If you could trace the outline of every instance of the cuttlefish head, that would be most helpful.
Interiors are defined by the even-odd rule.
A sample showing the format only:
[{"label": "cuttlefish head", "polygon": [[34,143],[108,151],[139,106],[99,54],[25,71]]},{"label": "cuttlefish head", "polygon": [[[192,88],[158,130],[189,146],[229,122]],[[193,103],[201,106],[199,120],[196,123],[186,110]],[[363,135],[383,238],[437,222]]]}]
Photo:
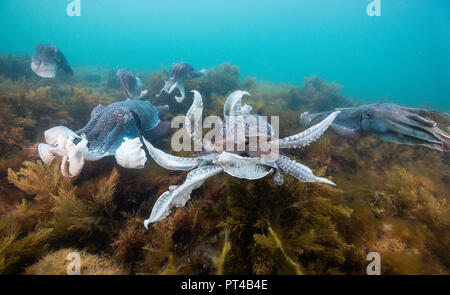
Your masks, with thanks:
[{"label": "cuttlefish head", "polygon": [[[404,144],[417,145],[421,145],[441,151],[448,151],[450,148],[450,138],[449,134],[439,128],[436,122],[431,119],[435,112],[430,110],[409,108],[404,107],[389,103],[383,104],[376,104],[359,107],[359,125],[363,133],[376,133],[384,141]],[[343,112],[345,117],[345,110]]]},{"label": "cuttlefish head", "polygon": [[38,76],[46,78],[54,78],[56,74],[57,66],[56,61],[55,63],[54,57],[57,51],[56,47],[52,45],[46,44],[38,44],[36,47],[36,53],[32,57],[31,69],[35,72]]}]

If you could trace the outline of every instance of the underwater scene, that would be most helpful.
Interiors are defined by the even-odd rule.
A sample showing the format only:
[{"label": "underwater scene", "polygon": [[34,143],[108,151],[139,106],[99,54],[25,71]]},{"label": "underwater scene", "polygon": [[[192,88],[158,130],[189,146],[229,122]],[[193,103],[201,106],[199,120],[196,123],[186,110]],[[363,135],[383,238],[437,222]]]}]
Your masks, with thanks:
[{"label": "underwater scene", "polygon": [[94,275],[156,274],[161,275],[218,275],[450,274],[450,1],[401,0],[237,1],[42,0],[0,1],[0,259],[0,274],[53,275],[77,274]]}]

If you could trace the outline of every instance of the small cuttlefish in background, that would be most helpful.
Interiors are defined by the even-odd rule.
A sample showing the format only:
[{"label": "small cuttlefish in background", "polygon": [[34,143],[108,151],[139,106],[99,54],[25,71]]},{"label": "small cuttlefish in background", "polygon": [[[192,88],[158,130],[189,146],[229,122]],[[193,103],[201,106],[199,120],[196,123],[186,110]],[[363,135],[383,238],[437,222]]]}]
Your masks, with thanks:
[{"label": "small cuttlefish in background", "polygon": [[49,44],[38,44],[36,47],[36,53],[32,56],[31,69],[39,76],[45,78],[54,78],[59,70],[73,76],[73,72],[68,62],[62,52],[53,45]]},{"label": "small cuttlefish in background", "polygon": [[140,78],[137,77],[130,72],[126,70],[123,69],[119,69],[116,73],[116,77],[120,84],[124,94],[128,99],[141,99],[145,96],[147,95],[147,90],[143,90],[138,94],[139,90],[142,86],[142,82]]},{"label": "small cuttlefish in background", "polygon": [[176,101],[180,103],[184,100],[185,96],[185,92],[184,81],[186,79],[191,79],[204,76],[206,74],[206,70],[204,69],[197,71],[191,66],[189,64],[182,62],[177,62],[172,64],[169,74],[169,77],[167,81],[166,80],[164,86],[161,90],[156,96],[159,97],[163,91],[169,94],[172,93],[175,88],[179,89],[181,96],[175,96]]}]

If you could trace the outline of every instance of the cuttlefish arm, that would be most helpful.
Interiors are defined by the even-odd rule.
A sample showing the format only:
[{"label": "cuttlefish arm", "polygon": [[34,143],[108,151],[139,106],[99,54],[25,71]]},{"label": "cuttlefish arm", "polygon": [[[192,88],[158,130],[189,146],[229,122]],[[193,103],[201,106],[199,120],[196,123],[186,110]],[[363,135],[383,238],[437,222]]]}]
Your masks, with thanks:
[{"label": "cuttlefish arm", "polygon": [[184,100],[185,96],[185,94],[184,79],[181,77],[177,79],[175,78],[169,78],[165,83],[163,87],[157,95],[156,93],[156,97],[158,97],[163,93],[161,92],[166,92],[167,94],[171,94],[175,89],[179,89],[180,93],[181,96],[175,96],[175,100],[180,103]]},{"label": "cuttlefish arm", "polygon": [[38,144],[38,151],[41,158],[44,163],[48,164],[52,162],[56,156],[60,156],[63,158],[60,166],[62,175],[65,177],[74,177],[79,175],[84,165],[85,160],[83,154],[83,152],[86,147],[87,141],[81,140],[76,146],[73,142],[73,137],[69,137],[64,143],[63,146],[52,146],[48,144],[42,143]]},{"label": "cuttlefish arm", "polygon": [[[85,140],[80,141],[76,146],[73,142],[73,138],[69,138],[65,145],[65,149],[67,153],[63,158],[61,164],[61,172],[64,177],[73,177],[78,176],[81,172],[85,162],[83,155],[83,150],[87,149],[87,141]],[[66,163],[68,163],[68,167],[66,167]]]},{"label": "cuttlefish arm", "polygon": [[172,156],[155,147],[148,141],[144,138],[137,137],[133,139],[125,139],[116,151],[115,157],[118,164],[126,168],[138,169],[143,168],[148,157],[147,158],[146,150],[149,156],[160,166],[169,170],[186,171],[196,168],[205,160],[200,157],[196,158]]},{"label": "cuttlefish arm", "polygon": [[[340,109],[341,112],[329,129],[339,135],[347,138],[356,139],[364,135],[377,134],[383,141],[402,144],[415,145],[420,145],[441,151],[446,151],[450,150],[450,135],[446,132],[438,127],[438,124],[431,118],[437,114],[448,124],[449,116],[445,114],[430,110],[409,108],[389,103],[381,104],[366,105],[357,107]],[[326,113],[322,113],[309,115],[305,113],[300,117],[303,124],[314,124],[322,118]]]},{"label": "cuttlefish arm", "polygon": [[177,82],[176,87],[177,88],[179,89],[181,96],[175,96],[175,100],[179,103],[180,103],[184,100],[185,96],[185,92],[184,79],[179,79],[181,80]]},{"label": "cuttlefish arm", "polygon": [[317,124],[312,126],[306,130],[295,135],[284,138],[277,141],[280,148],[294,148],[303,147],[308,145],[319,138],[325,132],[335,119],[340,113],[340,111],[334,111],[328,115],[324,120]]},{"label": "cuttlefish arm", "polygon": [[[79,175],[84,165],[85,160],[94,161],[101,159],[103,156],[90,153],[87,146],[88,142],[84,134],[80,136],[65,126],[57,126],[44,132],[45,139],[45,143],[40,143],[38,146],[38,152],[41,159],[45,164],[49,164],[54,160],[57,155],[63,158],[61,164],[61,172],[64,177],[74,177]],[[75,139],[79,140],[78,144],[73,143]]]},{"label": "cuttlefish arm", "polygon": [[245,131],[244,114],[248,114],[252,108],[247,105],[242,106],[242,99],[245,95],[250,96],[250,92],[238,90],[231,93],[227,98],[224,104],[223,110],[223,114],[225,119],[226,127],[227,125],[226,132],[227,132],[226,137],[228,138],[232,138],[235,144],[239,145],[240,144],[245,143]]},{"label": "cuttlefish arm", "polygon": [[187,112],[185,118],[185,126],[187,133],[194,143],[194,147],[202,147],[205,151],[210,152],[214,151],[215,147],[208,141],[203,141],[201,130],[202,126],[202,119],[203,103],[201,94],[196,90],[192,90],[193,96],[193,102],[191,106]]},{"label": "cuttlefish arm", "polygon": [[[357,124],[348,124],[336,123],[336,119],[331,125],[330,123],[329,129],[334,133],[340,136],[351,139],[357,139],[364,135]],[[313,114],[310,114],[307,112],[302,113],[300,117],[300,122],[301,126],[306,127],[310,127],[315,125],[322,121],[324,118],[332,113],[332,111],[327,112]],[[361,116],[357,112],[355,120],[350,120],[353,121],[358,122],[358,118]],[[347,109],[337,109],[343,111]]]},{"label": "cuttlefish arm", "polygon": [[[320,182],[332,185],[336,185],[333,182],[325,178],[315,176],[310,168],[297,162],[290,159],[286,156],[280,155],[278,161],[277,159],[276,164],[282,173],[289,173],[297,179],[303,182]],[[281,173],[277,173],[275,176],[275,180],[277,184],[283,182]]]},{"label": "cuttlefish arm", "polygon": [[184,183],[179,186],[171,186],[168,191],[164,193],[159,197],[154,205],[149,218],[144,221],[144,226],[148,229],[148,225],[162,220],[168,216],[172,208],[179,207],[184,207],[187,201],[188,201],[193,190],[199,188],[207,179],[220,173],[224,170],[220,167],[215,165],[210,165],[198,168],[189,172]]},{"label": "cuttlefish arm", "polygon": [[147,161],[147,157],[145,152],[142,148],[142,144],[139,138],[132,139],[124,138],[124,141],[116,151],[115,156],[116,162],[121,166],[125,168],[134,169],[143,169],[145,166],[145,162]]}]

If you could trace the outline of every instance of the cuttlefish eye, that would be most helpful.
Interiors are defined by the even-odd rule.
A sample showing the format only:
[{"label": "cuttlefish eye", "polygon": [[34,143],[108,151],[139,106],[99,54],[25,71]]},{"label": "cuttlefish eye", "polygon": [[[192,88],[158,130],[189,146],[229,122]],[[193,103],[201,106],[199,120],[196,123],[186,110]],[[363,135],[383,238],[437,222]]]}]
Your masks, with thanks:
[{"label": "cuttlefish eye", "polygon": [[367,119],[373,119],[374,118],[374,114],[371,112],[368,112],[364,113],[364,118]]}]

